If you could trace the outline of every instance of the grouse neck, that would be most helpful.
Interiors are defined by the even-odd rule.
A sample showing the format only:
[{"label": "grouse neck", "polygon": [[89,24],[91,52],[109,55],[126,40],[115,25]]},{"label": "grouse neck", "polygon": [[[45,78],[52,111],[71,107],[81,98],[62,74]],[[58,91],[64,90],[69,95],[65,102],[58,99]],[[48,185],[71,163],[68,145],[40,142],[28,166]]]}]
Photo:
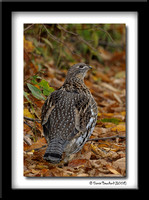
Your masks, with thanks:
[{"label": "grouse neck", "polygon": [[75,92],[79,92],[77,93],[83,92],[88,94],[89,91],[84,82],[84,79],[80,79],[75,77],[72,77],[68,80],[67,78],[64,83],[63,88],[65,88],[66,91]]}]

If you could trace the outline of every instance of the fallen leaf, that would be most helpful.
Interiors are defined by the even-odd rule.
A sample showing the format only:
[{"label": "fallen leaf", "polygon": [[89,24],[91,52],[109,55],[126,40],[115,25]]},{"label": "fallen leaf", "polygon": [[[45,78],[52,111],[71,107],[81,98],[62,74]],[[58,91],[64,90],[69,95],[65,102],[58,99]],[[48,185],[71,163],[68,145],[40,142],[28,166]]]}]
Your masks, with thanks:
[{"label": "fallen leaf", "polygon": [[95,154],[98,154],[99,153],[98,149],[99,151],[98,147],[92,144],[91,143],[91,148]]},{"label": "fallen leaf", "polygon": [[115,78],[125,78],[126,71],[125,73],[125,71],[121,71],[115,74]]},{"label": "fallen leaf", "polygon": [[25,134],[24,139],[24,140],[29,146],[33,144],[32,143],[31,139],[27,136]]},{"label": "fallen leaf", "polygon": [[120,175],[120,173],[114,169],[111,165],[106,165],[107,169],[114,174],[119,175]]},{"label": "fallen leaf", "polygon": [[39,170],[31,169],[31,172],[35,174],[37,174],[41,171]]},{"label": "fallen leaf", "polygon": [[126,111],[122,111],[124,112],[121,112],[121,115],[126,116]]},{"label": "fallen leaf", "polygon": [[[35,142],[31,145],[30,146],[26,146],[24,149],[25,151],[30,150],[31,150],[31,151],[37,148],[39,148],[47,144],[45,138],[43,137],[44,138],[40,138],[36,141],[38,142]],[[34,152],[32,152],[32,153],[33,153]]]},{"label": "fallen leaf", "polygon": [[34,116],[29,112],[28,108],[24,108],[24,116],[30,118],[34,118]]},{"label": "fallen leaf", "polygon": [[115,127],[111,128],[111,131],[126,131],[126,127],[125,124],[120,124]]},{"label": "fallen leaf", "polygon": [[24,36],[24,47],[27,52],[32,52],[34,49],[35,48],[31,41],[26,40]]},{"label": "fallen leaf", "polygon": [[112,91],[113,92],[119,92],[121,91],[115,88],[111,85],[104,82],[102,82],[101,85],[106,88]]},{"label": "fallen leaf", "polygon": [[104,123],[104,124],[106,128],[110,128],[116,126],[112,123]]},{"label": "fallen leaf", "polygon": [[45,169],[46,168],[47,170],[48,166],[46,165],[38,165],[37,164],[36,169]]},{"label": "fallen leaf", "polygon": [[115,93],[113,95],[117,101],[121,104],[122,102],[119,96]]},{"label": "fallen leaf", "polygon": [[91,148],[94,154],[95,153],[97,155],[101,156],[102,157],[106,157],[106,153],[104,153],[101,149],[96,146],[92,144],[91,143]]},{"label": "fallen leaf", "polygon": [[97,77],[101,78],[101,80],[107,82],[111,82],[111,81],[106,74],[102,74],[104,73],[98,71],[96,74]]},{"label": "fallen leaf", "polygon": [[77,160],[73,160],[69,162],[68,166],[71,167],[76,167],[83,166],[89,161],[86,159],[75,159]]},{"label": "fallen leaf", "polygon": [[110,117],[114,115],[114,113],[102,113],[102,116],[105,116]]},{"label": "fallen leaf", "polygon": [[119,169],[121,174],[124,175],[125,175],[126,165],[126,160],[124,156],[123,158],[121,158],[113,162],[113,166],[118,170]]},{"label": "fallen leaf", "polygon": [[88,177],[89,175],[85,173],[81,173],[76,175],[78,176],[76,177]]},{"label": "fallen leaf", "polygon": [[36,164],[35,164],[28,166],[28,169],[34,169],[36,166]]}]

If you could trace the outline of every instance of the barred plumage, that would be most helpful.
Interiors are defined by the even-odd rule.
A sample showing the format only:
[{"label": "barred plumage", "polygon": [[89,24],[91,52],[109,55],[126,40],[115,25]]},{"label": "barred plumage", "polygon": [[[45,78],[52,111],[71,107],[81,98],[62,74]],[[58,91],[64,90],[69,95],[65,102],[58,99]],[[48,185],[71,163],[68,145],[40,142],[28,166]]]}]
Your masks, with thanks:
[{"label": "barred plumage", "polygon": [[61,87],[56,91],[52,92],[45,102],[42,109],[42,124],[45,137],[48,143],[48,147],[44,156],[44,158],[52,163],[59,163],[63,159],[68,156],[79,151],[83,146],[92,133],[96,123],[97,117],[97,107],[96,103],[89,90],[84,83],[84,78],[87,71],[91,68],[89,65],[82,63],[78,63],[71,67],[68,72],[64,83],[62,87]]}]

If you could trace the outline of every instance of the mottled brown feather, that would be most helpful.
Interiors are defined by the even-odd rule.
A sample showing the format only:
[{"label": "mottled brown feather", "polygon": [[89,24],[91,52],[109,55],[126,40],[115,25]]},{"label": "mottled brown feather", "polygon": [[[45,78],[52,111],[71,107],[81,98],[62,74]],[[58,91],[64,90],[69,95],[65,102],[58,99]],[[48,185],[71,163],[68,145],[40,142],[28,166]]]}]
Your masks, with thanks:
[{"label": "mottled brown feather", "polygon": [[70,68],[66,77],[66,79],[62,87],[55,91],[48,97],[43,106],[42,111],[42,123],[45,137],[48,143],[48,147],[45,154],[44,158],[49,161],[54,163],[58,163],[62,158],[62,156],[65,152],[65,157],[68,157],[70,154],[78,152],[83,146],[92,132],[95,126],[97,118],[97,107],[96,103],[89,90],[84,83],[84,77],[86,73],[90,67],[83,63],[78,63]]}]

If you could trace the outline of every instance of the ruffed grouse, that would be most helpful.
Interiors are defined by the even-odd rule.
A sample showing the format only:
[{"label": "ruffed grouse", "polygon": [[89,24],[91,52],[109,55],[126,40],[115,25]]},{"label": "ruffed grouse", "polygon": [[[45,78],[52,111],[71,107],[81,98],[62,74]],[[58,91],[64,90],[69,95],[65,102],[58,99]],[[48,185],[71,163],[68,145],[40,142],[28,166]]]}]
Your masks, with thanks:
[{"label": "ruffed grouse", "polygon": [[89,90],[84,83],[84,78],[87,72],[91,67],[88,65],[83,63],[79,63],[72,66],[69,70],[67,74],[66,79],[63,85],[57,90],[51,93],[51,94],[47,99],[44,104],[42,108],[42,124],[45,138],[46,138],[48,145],[45,153],[44,158],[52,163],[59,163],[63,159],[64,159],[70,155],[75,153],[82,149],[83,146],[92,133],[96,123],[97,117],[97,107],[96,103]]}]

